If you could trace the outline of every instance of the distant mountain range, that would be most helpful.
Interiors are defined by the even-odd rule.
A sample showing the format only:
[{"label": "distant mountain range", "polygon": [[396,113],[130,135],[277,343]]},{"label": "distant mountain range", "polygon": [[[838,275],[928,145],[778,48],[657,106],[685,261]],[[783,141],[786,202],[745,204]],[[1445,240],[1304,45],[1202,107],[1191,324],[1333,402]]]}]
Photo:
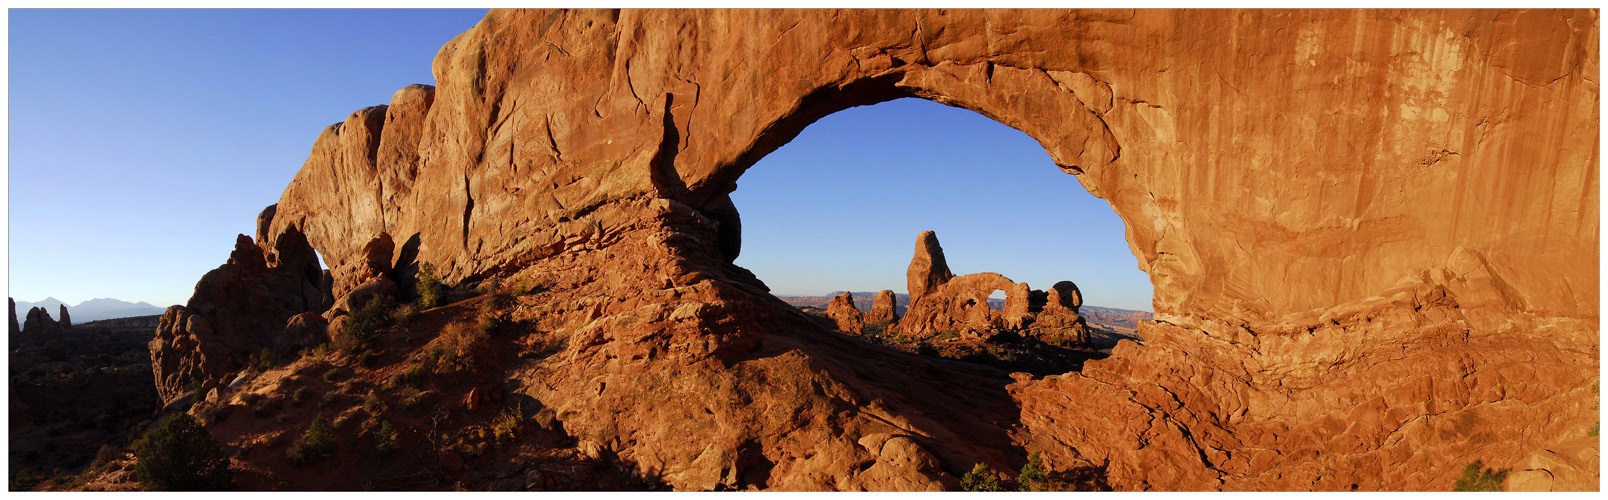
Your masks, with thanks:
[{"label": "distant mountain range", "polygon": [[[1079,311],[1092,326],[1127,335],[1135,335],[1138,322],[1151,320],[1153,316],[1152,312],[1094,306],[1085,304]],[[824,296],[777,296],[782,300],[796,307],[807,307],[826,308],[836,296],[841,295],[844,291],[833,291]],[[863,312],[871,311],[876,292],[851,292],[856,308]],[[909,300],[908,294],[896,293],[896,312],[901,316],[905,315]],[[995,309],[1003,309],[1004,299],[989,299],[990,306]]]},{"label": "distant mountain range", "polygon": [[[98,320],[162,314],[166,309],[143,302],[134,303],[108,298],[97,298],[84,301],[77,305],[67,305],[70,316],[74,324]],[[48,297],[40,302],[16,301],[16,312],[20,323],[25,318],[28,311],[34,307],[43,307],[53,319],[59,320],[59,307],[65,303],[52,297]]]}]

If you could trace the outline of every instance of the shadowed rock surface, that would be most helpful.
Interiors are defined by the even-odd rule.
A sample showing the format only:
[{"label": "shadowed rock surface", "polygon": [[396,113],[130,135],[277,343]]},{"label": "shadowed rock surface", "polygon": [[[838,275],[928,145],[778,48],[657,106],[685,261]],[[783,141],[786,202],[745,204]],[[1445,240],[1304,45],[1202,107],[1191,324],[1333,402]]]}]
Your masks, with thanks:
[{"label": "shadowed rock surface", "polygon": [[[375,237],[394,237],[393,269],[430,262],[454,289],[523,281],[540,287],[504,312],[531,339],[563,339],[554,355],[514,363],[495,377],[513,394],[540,401],[582,449],[618,459],[681,489],[952,489],[975,462],[1014,472],[1035,451],[1058,473],[1099,469],[1113,489],[1447,490],[1467,462],[1546,471],[1550,489],[1595,488],[1599,458],[1585,433],[1595,419],[1598,338],[1598,20],[1596,11],[1334,11],[653,10],[649,11],[496,11],[442,48],[433,65],[437,86],[413,86],[322,131],[306,163],[257,232],[263,265],[230,264],[204,277],[188,307],[226,341],[210,341],[179,309],[152,347],[159,387],[168,395],[186,380],[213,380],[275,334],[298,312],[323,311],[364,280]],[[827,113],[902,97],[919,97],[976,111],[1038,139],[1057,166],[1109,203],[1127,225],[1127,240],[1155,288],[1155,321],[1080,372],[1041,378],[902,353],[831,333],[732,262],[740,246],[740,219],[728,196],[745,169]],[[910,268],[911,315],[951,278],[939,252],[928,251],[932,264]],[[1082,298],[1059,286],[1044,307],[1075,315]],[[210,291],[250,282],[272,308]],[[323,281],[308,245],[332,267]],[[232,279],[264,272],[289,278]]]}]

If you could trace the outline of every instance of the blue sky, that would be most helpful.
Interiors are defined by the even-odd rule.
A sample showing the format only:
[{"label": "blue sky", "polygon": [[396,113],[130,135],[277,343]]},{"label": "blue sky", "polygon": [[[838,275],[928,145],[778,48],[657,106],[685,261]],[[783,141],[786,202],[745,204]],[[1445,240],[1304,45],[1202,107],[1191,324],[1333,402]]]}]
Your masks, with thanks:
[{"label": "blue sky", "polygon": [[[319,131],[361,107],[386,103],[394,91],[411,83],[433,83],[429,64],[443,43],[478,22],[484,10],[9,10],[8,97],[9,295],[34,302],[51,295],[70,304],[101,296],[167,305],[185,302],[202,274],[224,262],[238,233],[252,234],[257,212],[276,201],[305,159]],[[744,222],[743,264],[780,294],[815,294],[839,289],[901,291],[916,232],[936,230],[956,273],[993,271],[1042,289],[1062,278],[1078,282],[1090,304],[1150,310],[1150,285],[1127,249],[1120,222],[1105,202],[1089,196],[1073,177],[1059,172],[1032,138],[971,112],[917,100],[903,100],[843,111],[821,120],[743,175],[733,196]]]},{"label": "blue sky", "polygon": [[759,161],[742,176],[732,197],[743,219],[743,249],[736,263],[753,271],[778,294],[818,295],[837,290],[906,292],[906,271],[920,231],[935,230],[951,270],[957,274],[995,272],[1042,290],[1064,279],[1079,284],[1087,304],[1150,311],[1151,286],[1126,244],[1123,225],[1108,203],[1089,194],[1074,176],[1061,172],[1038,143],[1026,134],[971,111],[912,97],[840,111],[811,124],[796,139]]}]

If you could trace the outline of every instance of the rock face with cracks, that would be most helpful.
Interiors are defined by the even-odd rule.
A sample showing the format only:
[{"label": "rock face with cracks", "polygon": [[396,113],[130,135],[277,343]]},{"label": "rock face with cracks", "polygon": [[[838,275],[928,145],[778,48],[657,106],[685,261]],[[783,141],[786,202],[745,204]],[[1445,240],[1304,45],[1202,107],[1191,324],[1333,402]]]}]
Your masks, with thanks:
[{"label": "rock face with cracks", "polygon": [[[237,349],[263,342],[297,313],[327,310],[339,293],[363,285],[374,238],[389,234],[396,270],[431,262],[445,283],[461,286],[511,277],[545,284],[542,327],[568,338],[563,353],[507,375],[516,392],[543,401],[579,440],[658,474],[676,488],[947,489],[976,462],[1010,472],[1038,451],[1052,470],[1098,465],[1117,489],[1448,489],[1467,461],[1547,473],[1549,488],[1595,487],[1597,454],[1559,456],[1594,423],[1598,338],[1598,14],[1594,11],[1098,11],[893,10],[496,11],[445,45],[434,61],[435,87],[411,86],[323,131],[307,161],[258,232],[263,245],[261,267],[232,263],[204,278],[188,308],[170,309],[151,350],[164,397],[189,379],[237,364]],[[745,169],[827,113],[901,97],[920,97],[978,112],[1036,138],[1057,166],[1107,202],[1125,223],[1127,242],[1154,285],[1155,321],[1082,372],[1036,379],[879,349],[826,331],[732,263],[741,247],[740,220],[728,196]],[[926,270],[911,268],[911,304],[949,280],[940,256]],[[1080,299],[1056,288],[1054,306],[1075,313]],[[307,245],[332,266],[323,279]],[[236,284],[264,291],[222,295]],[[274,297],[269,308],[242,297]],[[290,278],[230,279],[254,273]]]}]

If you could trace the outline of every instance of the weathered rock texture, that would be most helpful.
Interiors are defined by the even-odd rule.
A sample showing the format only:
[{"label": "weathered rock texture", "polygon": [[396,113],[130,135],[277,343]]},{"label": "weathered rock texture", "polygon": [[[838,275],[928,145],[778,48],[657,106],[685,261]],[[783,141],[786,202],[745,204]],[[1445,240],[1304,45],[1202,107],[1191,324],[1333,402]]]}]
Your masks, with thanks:
[{"label": "weathered rock texture", "polygon": [[[285,334],[288,320],[301,313],[323,311],[329,307],[317,258],[300,233],[292,230],[273,236],[273,254],[268,254],[248,236],[239,235],[228,262],[202,277],[186,306],[170,306],[162,317],[150,347],[154,377],[164,403],[172,401],[187,392],[191,384],[200,384],[201,394],[226,382],[225,377],[231,376],[245,366],[250,356],[265,348],[280,354],[288,354],[323,341],[322,336],[311,338],[305,334],[304,322],[291,324],[294,335]],[[271,206],[265,213],[270,219],[273,210]]]},{"label": "weathered rock texture", "polygon": [[873,306],[870,312],[865,315],[864,320],[867,324],[890,324],[898,321],[899,318],[896,312],[896,297],[893,291],[889,290],[880,290],[874,298]]},{"label": "weathered rock texture", "polygon": [[[1545,451],[1581,438],[1594,420],[1598,338],[1598,19],[1596,11],[1094,11],[708,10],[704,11],[497,11],[445,45],[433,63],[437,87],[414,86],[325,130],[256,241],[302,234],[330,263],[334,290],[358,286],[366,242],[387,233],[400,243],[391,262],[432,262],[448,284],[512,276],[549,283],[543,327],[570,339],[561,360],[510,375],[520,391],[553,407],[569,431],[684,488],[742,487],[871,489],[947,487],[976,461],[1015,471],[1030,450],[1043,453],[1053,468],[1105,464],[1110,483],[1120,489],[1447,489],[1466,463],[1546,469],[1556,488],[1596,484],[1596,456],[1555,459]],[[1156,322],[1141,325],[1144,347],[1127,342],[1080,373],[1010,382],[996,373],[895,354],[827,334],[731,262],[740,247],[740,222],[728,195],[744,170],[818,118],[845,108],[910,96],[970,109],[1027,133],[1126,222],[1128,243],[1154,284]],[[200,310],[220,337],[242,325],[226,310]],[[265,248],[270,270],[294,258],[280,245]],[[302,296],[312,280],[285,284],[274,296]],[[919,277],[946,275],[938,258]],[[930,286],[911,285],[913,302]]]},{"label": "weathered rock texture", "polygon": [[827,308],[826,313],[836,324],[838,330],[843,332],[857,334],[862,332],[866,321],[862,314],[853,304],[852,292],[846,292],[834,298]]},{"label": "weathered rock texture", "polygon": [[954,277],[949,269],[940,244],[934,231],[924,231],[918,235],[915,247],[915,254],[907,271],[907,288],[912,308],[923,297],[936,288]]}]

